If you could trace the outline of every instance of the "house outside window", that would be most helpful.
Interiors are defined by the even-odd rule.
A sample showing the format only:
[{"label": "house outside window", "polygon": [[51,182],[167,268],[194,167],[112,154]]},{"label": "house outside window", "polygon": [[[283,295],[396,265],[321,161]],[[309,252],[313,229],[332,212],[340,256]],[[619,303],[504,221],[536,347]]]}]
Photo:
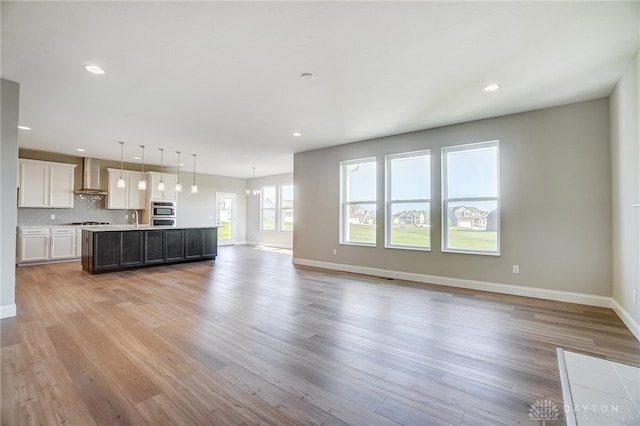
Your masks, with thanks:
[{"label": "house outside window", "polygon": [[340,222],[340,244],[347,244],[376,246],[377,201],[376,190],[376,158],[358,159],[340,162],[341,174],[341,199]]},{"label": "house outside window", "polygon": [[476,254],[500,255],[500,247],[499,145],[498,141],[486,142],[442,148],[442,169],[443,227],[442,250],[446,252],[456,252]]},{"label": "house outside window", "polygon": [[430,171],[430,152],[427,150],[415,152],[389,155],[386,156],[386,211],[385,236],[385,248],[403,248],[423,250],[429,250],[431,246],[430,193],[431,186]]}]

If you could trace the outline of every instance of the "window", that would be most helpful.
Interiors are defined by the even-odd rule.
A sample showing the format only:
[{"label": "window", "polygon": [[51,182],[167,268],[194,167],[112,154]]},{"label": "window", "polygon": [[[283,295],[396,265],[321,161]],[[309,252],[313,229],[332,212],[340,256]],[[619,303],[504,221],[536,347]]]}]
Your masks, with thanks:
[{"label": "window", "polygon": [[262,187],[260,192],[261,196],[261,230],[266,231],[293,231],[293,197],[294,191],[292,183],[278,186],[266,186]]},{"label": "window", "polygon": [[442,170],[443,228],[442,251],[456,252],[500,255],[499,179],[499,151],[498,141],[487,142],[442,148]]},{"label": "window", "polygon": [[370,245],[375,246],[376,242],[376,162],[375,158],[364,159],[341,162],[341,184],[340,243],[349,244]]},{"label": "window", "polygon": [[426,250],[430,249],[431,244],[430,237],[430,184],[430,154],[427,150],[418,152],[390,155],[386,156],[386,210],[385,247],[396,248],[409,248]]},{"label": "window", "polygon": [[280,231],[293,231],[294,193],[293,186],[294,185],[290,184],[280,186]]},{"label": "window", "polygon": [[261,188],[261,230],[276,230],[276,186],[266,186]]}]

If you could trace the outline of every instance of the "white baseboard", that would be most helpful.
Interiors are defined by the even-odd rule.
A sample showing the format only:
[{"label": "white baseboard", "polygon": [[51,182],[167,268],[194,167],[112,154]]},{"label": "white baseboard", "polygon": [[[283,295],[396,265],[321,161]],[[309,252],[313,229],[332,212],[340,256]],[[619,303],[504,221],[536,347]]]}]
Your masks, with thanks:
[{"label": "white baseboard", "polygon": [[629,314],[615,299],[611,298],[611,307],[629,329],[640,342],[640,324],[633,319]]},{"label": "white baseboard", "polygon": [[17,309],[16,304],[11,304],[9,305],[4,305],[0,306],[0,319],[12,317],[16,316],[17,313]]},{"label": "white baseboard", "polygon": [[294,258],[293,263],[299,265],[315,267],[376,276],[426,283],[498,293],[580,304],[601,307],[611,308],[611,298],[607,297],[587,294],[536,288],[506,284],[429,275],[349,265]]}]

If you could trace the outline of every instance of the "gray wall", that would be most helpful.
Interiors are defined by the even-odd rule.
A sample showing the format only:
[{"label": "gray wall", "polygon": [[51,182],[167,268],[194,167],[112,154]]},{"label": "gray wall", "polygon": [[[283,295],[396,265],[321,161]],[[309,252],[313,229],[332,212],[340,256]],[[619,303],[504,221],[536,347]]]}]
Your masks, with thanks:
[{"label": "gray wall", "polygon": [[[295,211],[294,260],[299,259],[429,275],[450,278],[508,284],[611,297],[611,193],[608,98],[466,123],[296,154],[294,158]],[[432,152],[432,251],[428,252],[383,248],[383,226],[378,229],[378,244],[376,248],[339,245],[339,161],[375,156],[382,172],[385,154],[427,149]],[[485,256],[441,252],[440,209],[440,147],[500,139],[501,169],[501,256]],[[378,219],[382,224],[384,192],[383,175],[378,173]],[[512,264],[520,264],[520,274],[512,274]]]},{"label": "gray wall", "polygon": [[[292,248],[293,242],[293,232],[269,231],[260,231],[260,195],[245,195],[247,202],[247,217],[246,232],[248,244],[265,245],[286,248]],[[247,179],[247,189],[258,188],[264,186],[289,184],[293,184],[293,173],[281,174],[257,178]],[[296,213],[294,210],[294,230],[297,225]],[[297,196],[297,191],[294,187],[295,192],[294,197]]]},{"label": "gray wall", "polygon": [[16,209],[17,195],[17,165],[18,151],[19,95],[20,85],[17,83],[2,79],[0,88],[1,96],[1,118],[0,171],[1,204],[0,211],[0,318],[15,315],[15,258],[17,213]]},{"label": "gray wall", "polygon": [[629,67],[611,94],[611,143],[612,157],[613,201],[613,298],[635,322],[636,334],[640,323],[640,310],[638,302],[634,302],[633,291],[640,293],[640,207],[630,207],[640,203],[640,53],[637,53]]}]

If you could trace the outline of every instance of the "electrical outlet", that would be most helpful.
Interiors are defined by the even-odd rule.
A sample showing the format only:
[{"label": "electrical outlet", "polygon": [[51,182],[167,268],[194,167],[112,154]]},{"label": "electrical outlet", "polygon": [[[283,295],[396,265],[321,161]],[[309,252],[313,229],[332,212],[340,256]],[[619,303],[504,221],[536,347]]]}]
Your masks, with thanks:
[{"label": "electrical outlet", "polygon": [[333,255],[336,255],[337,253],[337,249],[334,248],[333,251]]},{"label": "electrical outlet", "polygon": [[515,274],[519,274],[519,265],[513,265],[513,273]]},{"label": "electrical outlet", "polygon": [[55,216],[56,218],[55,214],[51,214],[50,217],[51,220],[55,220]]},{"label": "electrical outlet", "polygon": [[633,292],[633,300],[636,305],[638,302],[637,290],[634,289]]}]

